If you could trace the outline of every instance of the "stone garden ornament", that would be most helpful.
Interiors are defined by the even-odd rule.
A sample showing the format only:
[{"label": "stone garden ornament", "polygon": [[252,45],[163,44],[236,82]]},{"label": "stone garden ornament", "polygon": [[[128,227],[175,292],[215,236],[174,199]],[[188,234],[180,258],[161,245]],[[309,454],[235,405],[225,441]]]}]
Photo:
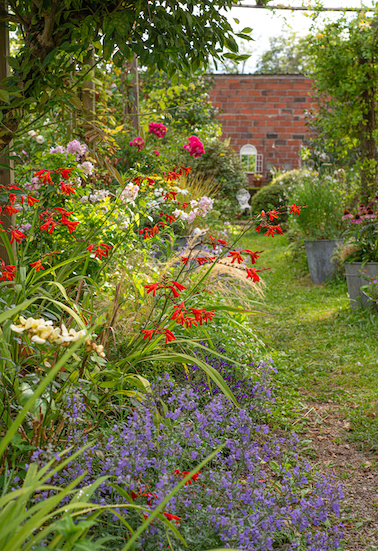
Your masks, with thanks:
[{"label": "stone garden ornament", "polygon": [[246,209],[251,210],[251,206],[249,204],[249,200],[251,196],[247,189],[241,188],[236,194],[236,198],[239,203],[240,208],[242,212],[243,213]]}]

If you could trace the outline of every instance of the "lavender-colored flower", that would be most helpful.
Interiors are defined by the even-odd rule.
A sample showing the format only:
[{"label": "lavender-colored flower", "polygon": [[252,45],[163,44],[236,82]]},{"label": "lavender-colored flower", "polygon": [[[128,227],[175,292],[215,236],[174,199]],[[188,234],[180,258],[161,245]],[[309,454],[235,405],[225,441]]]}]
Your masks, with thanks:
[{"label": "lavender-colored flower", "polygon": [[59,145],[58,146],[50,148],[50,154],[62,154],[66,152],[65,148],[63,146]]}]

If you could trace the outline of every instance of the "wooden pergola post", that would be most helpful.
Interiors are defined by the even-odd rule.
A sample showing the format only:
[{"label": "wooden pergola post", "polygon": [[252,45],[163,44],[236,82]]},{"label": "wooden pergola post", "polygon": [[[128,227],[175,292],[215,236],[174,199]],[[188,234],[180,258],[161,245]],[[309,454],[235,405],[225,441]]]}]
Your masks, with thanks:
[{"label": "wooden pergola post", "polygon": [[[95,97],[95,83],[93,82],[94,74],[94,68],[88,75],[88,80],[83,81],[83,91],[82,93],[83,107],[85,114],[86,120],[93,120],[95,117],[96,104]],[[92,50],[84,61],[84,65],[93,68],[95,64],[93,52]]]},{"label": "wooden pergola post", "polygon": [[[0,23],[0,87],[2,81],[6,78],[10,76],[10,68],[5,57],[9,56],[9,30],[7,22]],[[0,163],[8,165],[10,169],[7,169],[0,167],[0,185],[7,186],[12,185],[14,181],[13,162],[8,158],[0,157]],[[9,229],[9,227],[15,225],[16,219],[15,215],[7,216],[3,211],[0,215],[1,228],[5,230]],[[8,254],[1,238],[0,241],[0,260],[4,261],[6,265],[10,262]],[[7,10],[7,3],[1,0],[1,4],[3,4],[3,9]],[[9,155],[9,150],[12,145],[11,141],[9,145],[4,151],[8,151],[8,157]],[[13,245],[15,253],[15,242]]]}]

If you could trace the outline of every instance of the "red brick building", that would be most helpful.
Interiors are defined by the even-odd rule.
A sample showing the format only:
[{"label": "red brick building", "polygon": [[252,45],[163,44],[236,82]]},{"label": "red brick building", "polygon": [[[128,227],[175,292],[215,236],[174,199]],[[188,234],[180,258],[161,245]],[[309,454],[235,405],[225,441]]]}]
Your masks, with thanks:
[{"label": "red brick building", "polygon": [[311,95],[312,80],[302,75],[265,75],[219,74],[213,76],[214,84],[210,94],[212,104],[220,109],[219,118],[222,124],[223,138],[231,138],[231,144],[242,157],[251,185],[257,184],[253,173],[261,174],[267,179],[271,167],[288,170],[299,167],[299,153],[302,145],[306,144],[309,136],[309,131],[305,124],[305,112],[313,106]]}]

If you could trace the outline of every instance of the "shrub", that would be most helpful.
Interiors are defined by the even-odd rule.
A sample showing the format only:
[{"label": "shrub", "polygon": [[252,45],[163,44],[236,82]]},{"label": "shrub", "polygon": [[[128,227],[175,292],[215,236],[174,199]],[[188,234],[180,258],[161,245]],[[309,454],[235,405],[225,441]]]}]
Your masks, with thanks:
[{"label": "shrub", "polygon": [[[274,178],[270,184],[261,188],[252,198],[252,212],[256,213],[262,210],[266,211],[286,203],[288,199],[288,193],[292,191],[292,190],[300,179],[303,173],[308,172],[296,169],[287,172]],[[280,217],[280,222],[286,222],[288,217],[284,211]]]},{"label": "shrub", "polygon": [[238,156],[230,144],[230,140],[221,140],[218,138],[205,142],[205,153],[197,162],[193,162],[193,174],[199,173],[207,177],[212,177],[219,186],[219,198],[227,198],[231,199],[236,203],[235,195],[238,190],[246,185],[247,178],[240,160]]}]

